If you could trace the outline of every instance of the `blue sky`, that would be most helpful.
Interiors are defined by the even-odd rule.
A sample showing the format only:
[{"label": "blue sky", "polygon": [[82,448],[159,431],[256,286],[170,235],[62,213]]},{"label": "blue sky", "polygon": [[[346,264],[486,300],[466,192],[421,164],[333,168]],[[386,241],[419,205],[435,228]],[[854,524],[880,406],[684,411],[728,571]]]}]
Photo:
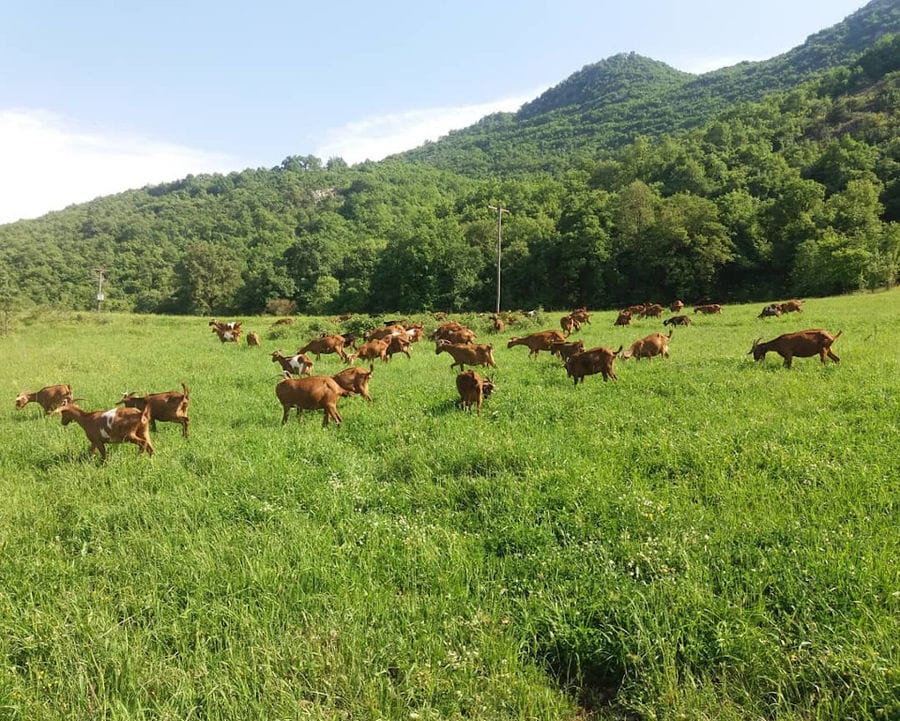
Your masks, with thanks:
[{"label": "blue sky", "polygon": [[392,0],[377,2],[231,2],[227,0],[33,0],[6,3],[0,15],[0,223],[33,217],[102,195],[201,173],[276,166],[288,155],[340,156],[352,164],[414,147],[498,110],[512,111],[581,68],[620,52],[632,51],[698,74],[744,60],[762,60],[783,53],[865,5],[861,0],[678,0],[577,0],[421,3]]}]

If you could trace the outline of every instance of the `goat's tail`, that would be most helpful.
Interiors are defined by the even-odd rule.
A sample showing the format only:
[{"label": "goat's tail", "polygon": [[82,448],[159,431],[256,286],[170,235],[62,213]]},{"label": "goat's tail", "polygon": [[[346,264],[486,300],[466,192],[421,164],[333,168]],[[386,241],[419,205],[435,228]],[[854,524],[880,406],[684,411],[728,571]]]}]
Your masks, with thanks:
[{"label": "goat's tail", "polygon": [[843,331],[841,330],[834,336],[833,340],[836,340],[842,335]]},{"label": "goat's tail", "polygon": [[185,383],[181,381],[181,386],[182,386],[185,399],[189,399],[189,390]]},{"label": "goat's tail", "polygon": [[145,425],[149,424],[151,412],[151,403],[146,403],[142,411],[141,416],[141,424]]}]

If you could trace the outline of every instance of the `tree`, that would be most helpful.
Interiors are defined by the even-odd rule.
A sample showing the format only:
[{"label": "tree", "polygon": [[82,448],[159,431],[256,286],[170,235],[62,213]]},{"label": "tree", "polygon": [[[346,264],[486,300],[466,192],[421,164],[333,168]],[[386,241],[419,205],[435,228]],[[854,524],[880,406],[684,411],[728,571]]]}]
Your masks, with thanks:
[{"label": "tree", "polygon": [[185,312],[200,314],[219,314],[231,311],[235,304],[236,293],[241,286],[241,265],[236,253],[223,246],[203,241],[190,244],[177,267],[179,289],[180,309]]}]

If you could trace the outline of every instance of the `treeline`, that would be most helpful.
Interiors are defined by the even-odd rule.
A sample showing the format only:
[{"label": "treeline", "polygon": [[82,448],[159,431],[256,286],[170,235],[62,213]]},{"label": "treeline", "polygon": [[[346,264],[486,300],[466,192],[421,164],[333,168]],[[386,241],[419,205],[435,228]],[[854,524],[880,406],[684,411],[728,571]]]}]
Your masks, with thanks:
[{"label": "treeline", "polygon": [[398,158],[350,167],[339,159],[291,156],[276,168],[188,178],[177,182],[107,197],[34,220],[0,226],[0,305],[49,304],[69,308],[94,307],[95,268],[106,268],[106,308],[165,313],[255,313],[292,304],[301,312],[451,310],[493,308],[498,218],[487,206],[501,204],[512,212],[503,218],[503,307],[610,307],[643,300],[730,301],[830,294],[894,284],[900,268],[900,112],[900,39],[888,35],[856,62],[791,90],[734,107],[703,126],[677,134],[637,138],[620,149],[570,158],[557,173],[523,173],[501,179],[471,177]]}]

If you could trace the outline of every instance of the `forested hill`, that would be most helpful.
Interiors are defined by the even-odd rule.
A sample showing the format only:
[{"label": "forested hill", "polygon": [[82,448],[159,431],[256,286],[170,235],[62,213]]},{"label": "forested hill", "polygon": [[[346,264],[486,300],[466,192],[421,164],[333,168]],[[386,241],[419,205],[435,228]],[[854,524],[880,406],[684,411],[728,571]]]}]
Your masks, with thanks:
[{"label": "forested hill", "polygon": [[804,44],[768,61],[743,63],[698,76],[681,72],[662,63],[633,54],[621,54],[584,68],[515,112],[491,115],[471,127],[450,133],[447,137],[401,154],[406,159],[474,176],[540,171],[556,172],[604,150],[619,147],[641,135],[652,136],[698,126],[735,103],[756,101],[773,92],[789,89],[830,68],[846,65],[886,34],[900,32],[900,4],[895,0],[875,0],[840,23],[810,36]]},{"label": "forested hill", "polygon": [[[467,169],[484,169],[493,151],[504,148],[516,160],[515,173],[480,176],[412,161],[412,155],[349,167],[342,160],[290,155],[278,168],[194,177],[99,199],[36,219],[0,226],[0,311],[38,304],[81,309],[95,306],[96,268],[107,268],[106,308],[141,312],[232,313],[284,312],[289,308],[312,313],[484,309],[493,307],[498,222],[487,205],[501,203],[511,211],[503,226],[503,307],[610,307],[643,300],[727,301],[823,294],[890,285],[900,277],[900,35],[888,33],[851,60],[753,102],[741,102],[710,113],[690,129],[677,122],[619,145],[605,146],[598,136],[616,134],[583,120],[593,112],[618,113],[616,123],[635,123],[639,97],[628,78],[653,85],[659,96],[686,85],[684,74],[639,56],[618,56],[576,74],[583,85],[602,84],[594,93],[559,86],[527,108],[536,129],[544,118],[541,145],[507,132],[513,116],[493,116],[479,124],[485,144],[456,158]],[[857,26],[878,35],[866,18],[880,15],[895,25],[896,4],[877,0],[841,29],[814,36],[821,57],[824,37],[863,36]],[[551,172],[526,172],[553,157],[561,158]],[[573,155],[548,149],[572,146]],[[606,101],[592,108],[598,91]],[[812,57],[808,48],[795,56]]]}]

